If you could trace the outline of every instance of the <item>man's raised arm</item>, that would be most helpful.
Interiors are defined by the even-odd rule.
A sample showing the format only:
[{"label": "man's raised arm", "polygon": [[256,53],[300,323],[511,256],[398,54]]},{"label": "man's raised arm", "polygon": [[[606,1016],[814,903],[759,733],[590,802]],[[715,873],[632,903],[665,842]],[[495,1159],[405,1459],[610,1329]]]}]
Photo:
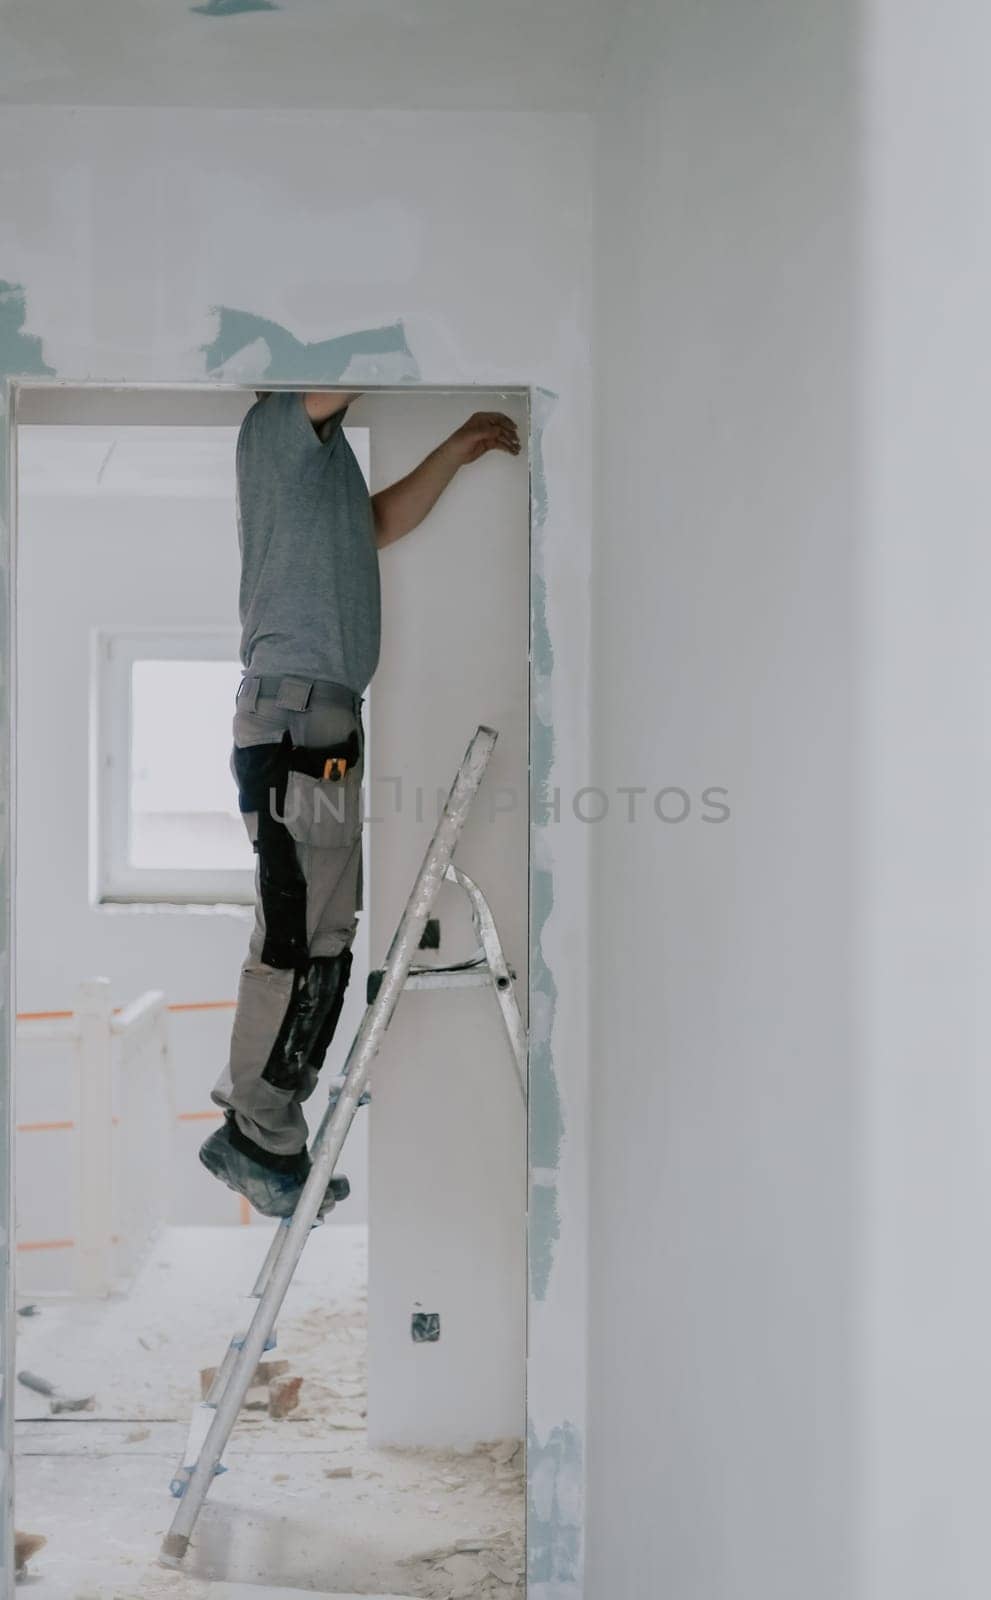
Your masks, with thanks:
[{"label": "man's raised arm", "polygon": [[360,392],[342,392],[320,391],[305,393],[304,398],[305,409],[311,421],[317,426],[360,397]]},{"label": "man's raised arm", "polygon": [[500,413],[476,413],[432,452],[407,476],[372,496],[377,546],[381,548],[396,541],[422,522],[461,466],[477,460],[494,448],[516,455],[521,450],[516,424],[507,415]]}]

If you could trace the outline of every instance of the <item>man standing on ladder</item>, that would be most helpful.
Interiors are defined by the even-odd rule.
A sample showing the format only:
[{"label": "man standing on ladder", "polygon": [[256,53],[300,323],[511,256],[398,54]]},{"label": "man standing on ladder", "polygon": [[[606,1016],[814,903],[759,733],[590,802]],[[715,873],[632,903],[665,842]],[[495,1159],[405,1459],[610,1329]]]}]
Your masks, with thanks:
[{"label": "man standing on ladder", "polygon": [[[211,1093],[226,1119],[199,1150],[202,1164],[266,1216],[291,1216],[309,1170],[308,1131],[301,1105],[312,1093],[341,1011],[350,971],[362,879],[361,799],[364,747],[361,700],[378,662],[380,636],[379,551],[420,524],[459,469],[494,449],[519,453],[517,426],[503,413],[476,413],[403,479],[372,496],[343,430],[344,415],[356,394],[273,392],[260,395],[244,419],[237,441],[237,473],[242,679],[236,698],[232,763],[242,815],[257,858],[255,926],[241,975],[228,1064]],[[347,1195],[347,1179],[334,1178],[324,1205]]]}]

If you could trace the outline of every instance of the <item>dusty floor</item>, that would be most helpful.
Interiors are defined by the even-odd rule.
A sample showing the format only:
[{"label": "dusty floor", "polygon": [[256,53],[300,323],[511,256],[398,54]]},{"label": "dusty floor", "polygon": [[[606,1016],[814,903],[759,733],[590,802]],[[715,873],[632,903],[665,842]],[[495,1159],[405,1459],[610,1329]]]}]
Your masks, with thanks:
[{"label": "dusty floor", "polygon": [[244,1412],[227,1451],[228,1472],[215,1481],[181,1574],[157,1566],[157,1551],[175,1506],[167,1486],[183,1450],[191,1405],[199,1398],[198,1369],[218,1362],[238,1318],[238,1300],[254,1278],[267,1242],[260,1228],[169,1229],[128,1294],[103,1303],[41,1302],[41,1315],[17,1318],[18,1366],[55,1382],[63,1394],[95,1396],[94,1410],[54,1417],[45,1398],[17,1385],[17,1524],[49,1538],[17,1592],[33,1600],[281,1600],[285,1590],[334,1595],[471,1600],[506,1600],[523,1594],[523,1460],[515,1441],[493,1441],[468,1453],[369,1449],[365,1432],[365,1237],[362,1228],[319,1229],[312,1235],[280,1321],[277,1352],[303,1380],[299,1409],[282,1420]]}]

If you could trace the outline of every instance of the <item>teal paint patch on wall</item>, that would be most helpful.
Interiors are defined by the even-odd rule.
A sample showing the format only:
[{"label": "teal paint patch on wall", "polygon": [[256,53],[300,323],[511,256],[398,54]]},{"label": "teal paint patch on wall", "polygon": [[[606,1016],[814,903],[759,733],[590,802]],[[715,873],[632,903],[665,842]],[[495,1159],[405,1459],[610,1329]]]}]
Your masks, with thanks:
[{"label": "teal paint patch on wall", "polygon": [[0,373],[15,375],[33,375],[54,376],[54,370],[43,359],[41,338],[23,332],[26,319],[26,298],[23,286],[0,279]]},{"label": "teal paint patch on wall", "polygon": [[[555,392],[539,386],[534,388],[531,472],[531,486],[534,528],[543,527],[546,521],[548,506],[548,495],[543,455],[543,432],[558,397]],[[543,642],[549,647],[549,637]]]},{"label": "teal paint patch on wall", "polygon": [[283,9],[272,0],[209,0],[204,4],[190,6],[190,11],[213,17],[223,17],[258,11],[275,11]]},{"label": "teal paint patch on wall", "polygon": [[527,1534],[528,1546],[527,1569],[529,1600],[542,1600],[545,1596],[560,1600],[566,1595],[580,1595],[582,1560],[583,1450],[581,1437],[573,1425],[567,1422],[553,1428],[542,1442],[531,1424],[528,1428],[527,1459],[528,1498]]},{"label": "teal paint patch on wall", "polygon": [[[9,567],[11,550],[10,530],[7,525],[7,513],[11,463],[9,450],[5,443],[11,438],[9,426],[10,404],[10,387],[2,368],[0,368],[0,618],[9,617]],[[0,751],[0,830],[5,830],[8,817],[8,787],[4,762],[4,753]],[[7,684],[4,665],[0,665],[0,711],[2,711]],[[0,917],[0,953],[6,954],[6,930]],[[0,845],[0,863],[2,863],[2,845]],[[0,837],[5,838],[7,832],[1,831]]]},{"label": "teal paint patch on wall", "polygon": [[[557,986],[543,951],[543,934],[554,907],[554,878],[550,865],[533,864],[531,894],[531,970],[529,1146],[533,1174],[528,1235],[530,1289],[537,1301],[546,1300],[561,1226],[556,1179],[564,1131],[562,1103],[553,1060],[553,1033],[558,994]],[[551,684],[554,656],[547,615],[542,536],[547,517],[548,503],[543,447],[544,430],[557,397],[546,389],[534,390],[531,437],[531,507],[533,538],[531,605],[531,803],[534,828],[547,828],[553,816],[549,787],[555,752],[551,710]]]},{"label": "teal paint patch on wall", "polygon": [[530,1291],[534,1300],[543,1302],[546,1298],[550,1282],[556,1247],[560,1237],[560,1222],[556,1182],[535,1174],[531,1180],[529,1199],[528,1234],[529,1239],[528,1260]]},{"label": "teal paint patch on wall", "polygon": [[544,956],[542,936],[554,904],[553,874],[547,867],[535,867],[532,874],[531,913],[533,936],[533,952],[531,974],[531,991],[537,998],[531,1042],[530,1071],[530,1117],[529,1144],[531,1165],[542,1172],[555,1171],[559,1165],[561,1144],[564,1130],[560,1096],[553,1066],[553,1027],[558,995],[556,982]]},{"label": "teal paint patch on wall", "polygon": [[419,381],[419,367],[410,349],[402,322],[364,330],[313,343],[303,343],[280,324],[254,314],[226,307],[215,308],[219,319],[216,337],[203,349],[209,374],[242,361],[254,379],[266,378],[274,382],[355,383],[399,384]]},{"label": "teal paint patch on wall", "polygon": [[[55,369],[45,363],[41,338],[24,332],[27,315],[26,293],[22,285],[0,279],[0,380],[5,376],[55,376]],[[9,482],[9,464],[6,451],[0,447],[0,508],[6,508]],[[8,399],[5,392],[0,405],[0,426],[6,427]],[[6,595],[0,597],[5,608]]]}]

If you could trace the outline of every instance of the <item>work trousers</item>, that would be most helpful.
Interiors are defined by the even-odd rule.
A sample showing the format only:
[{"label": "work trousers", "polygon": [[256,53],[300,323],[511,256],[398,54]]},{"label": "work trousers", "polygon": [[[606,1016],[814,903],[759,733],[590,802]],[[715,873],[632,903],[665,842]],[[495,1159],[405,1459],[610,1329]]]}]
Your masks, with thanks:
[{"label": "work trousers", "polygon": [[240,809],[256,855],[255,922],[240,979],[228,1064],[211,1093],[214,1102],[232,1113],[242,1143],[275,1157],[290,1157],[304,1148],[308,1131],[301,1105],[312,1093],[343,1004],[362,889],[362,784],[364,745],[360,699],[344,686],[292,676],[270,678],[247,674],[238,690],[231,767],[237,784]]}]

